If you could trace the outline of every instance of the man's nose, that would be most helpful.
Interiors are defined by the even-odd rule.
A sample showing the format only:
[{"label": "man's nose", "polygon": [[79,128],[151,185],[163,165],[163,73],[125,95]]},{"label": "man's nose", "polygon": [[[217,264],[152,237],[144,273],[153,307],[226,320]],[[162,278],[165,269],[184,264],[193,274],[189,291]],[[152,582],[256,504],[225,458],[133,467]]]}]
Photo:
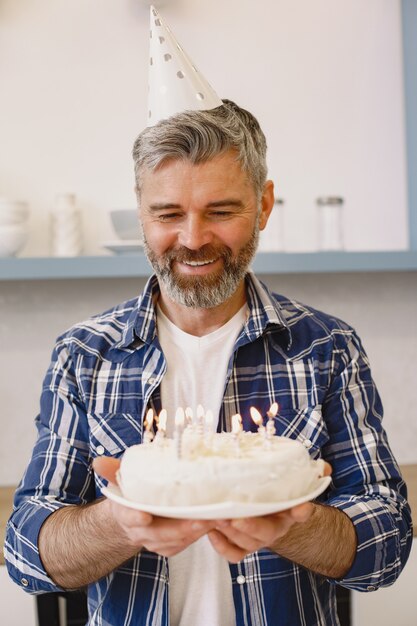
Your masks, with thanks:
[{"label": "man's nose", "polygon": [[198,250],[204,245],[212,242],[213,236],[208,224],[205,223],[203,219],[197,216],[189,216],[184,222],[179,233],[178,238],[179,244],[192,250]]}]

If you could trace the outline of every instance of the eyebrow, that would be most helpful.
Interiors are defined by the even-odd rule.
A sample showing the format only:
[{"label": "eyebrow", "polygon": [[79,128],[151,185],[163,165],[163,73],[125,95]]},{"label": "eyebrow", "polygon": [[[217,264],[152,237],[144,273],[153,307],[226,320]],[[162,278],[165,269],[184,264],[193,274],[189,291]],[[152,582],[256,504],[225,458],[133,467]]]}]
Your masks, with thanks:
[{"label": "eyebrow", "polygon": [[154,203],[148,206],[148,210],[152,212],[157,212],[162,210],[173,209],[178,209],[182,207],[178,204],[172,203]]},{"label": "eyebrow", "polygon": [[[243,201],[231,198],[227,198],[220,200],[211,202],[206,205],[207,208],[216,208],[230,206],[241,208],[243,207]],[[151,212],[157,212],[163,210],[177,209],[181,209],[181,205],[179,204],[168,202],[166,203],[162,202],[160,203],[154,203],[148,206],[148,210]]]},{"label": "eyebrow", "polygon": [[238,208],[244,207],[243,206],[243,202],[240,200],[229,198],[228,198],[221,200],[212,202],[207,205],[209,208],[213,208],[227,206],[234,206]]}]

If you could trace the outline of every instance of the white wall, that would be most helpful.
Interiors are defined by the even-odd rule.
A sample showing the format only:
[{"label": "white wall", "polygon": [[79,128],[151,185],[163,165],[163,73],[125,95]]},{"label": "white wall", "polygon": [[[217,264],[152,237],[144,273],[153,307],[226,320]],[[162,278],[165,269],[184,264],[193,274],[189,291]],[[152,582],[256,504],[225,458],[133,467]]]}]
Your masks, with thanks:
[{"label": "white wall", "polygon": [[[221,96],[234,99],[257,115],[269,139],[269,171],[286,203],[286,247],[291,250],[311,250],[317,246],[314,200],[320,195],[337,194],[346,197],[346,244],[348,249],[399,249],[408,246],[407,226],[400,0],[264,0],[258,3],[251,0],[165,0],[162,13],[185,48]],[[146,105],[149,32],[148,9],[144,0],[2,0],[0,7],[0,83],[3,89],[0,104],[0,196],[27,199],[32,209],[30,240],[23,255],[48,255],[48,213],[57,192],[76,192],[83,215],[86,253],[100,253],[102,241],[114,238],[107,213],[110,208],[134,206],[132,169],[130,155],[133,140],[146,123]]]},{"label": "white wall", "polygon": [[36,603],[35,596],[26,593],[13,582],[9,577],[5,566],[0,566],[0,614],[2,618],[2,623],[8,626],[37,626],[36,611]]},{"label": "white wall", "polygon": [[380,589],[373,593],[352,593],[352,626],[398,626],[416,626],[416,605],[415,594],[417,574],[417,539],[415,538],[410,556],[406,566],[400,577],[393,586]]}]

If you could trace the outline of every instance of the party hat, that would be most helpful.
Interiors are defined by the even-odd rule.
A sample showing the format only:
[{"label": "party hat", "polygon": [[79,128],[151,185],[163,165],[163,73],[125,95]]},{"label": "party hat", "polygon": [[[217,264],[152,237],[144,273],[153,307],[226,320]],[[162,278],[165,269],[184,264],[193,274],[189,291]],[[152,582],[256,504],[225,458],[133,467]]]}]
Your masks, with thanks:
[{"label": "party hat", "polygon": [[222,101],[180,45],[155,8],[150,6],[150,58],[149,81],[148,114],[148,126],[152,126],[162,119],[165,119],[177,113],[189,110],[209,110],[222,105]]}]

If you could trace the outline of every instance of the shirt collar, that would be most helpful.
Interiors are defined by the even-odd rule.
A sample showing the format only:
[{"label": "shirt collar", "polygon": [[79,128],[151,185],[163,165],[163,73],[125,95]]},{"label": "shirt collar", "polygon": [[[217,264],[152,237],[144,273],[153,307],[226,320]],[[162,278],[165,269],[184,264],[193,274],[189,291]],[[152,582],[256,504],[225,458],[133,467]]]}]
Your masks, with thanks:
[{"label": "shirt collar", "polygon": [[289,341],[288,348],[292,344],[291,332],[283,310],[281,306],[268,287],[261,282],[251,270],[246,274],[246,288],[249,311],[248,319],[245,325],[245,332],[249,340],[253,341],[263,334],[268,327],[279,327],[287,331]]},{"label": "shirt collar", "polygon": [[160,292],[157,278],[154,274],[147,282],[143,292],[137,302],[137,306],[132,311],[128,319],[120,340],[114,347],[121,349],[130,347],[139,341],[145,344],[150,344],[154,339],[156,332],[156,303]]},{"label": "shirt collar", "polygon": [[[249,341],[253,341],[263,334],[268,327],[277,326],[286,330],[289,338],[289,347],[291,343],[291,332],[283,311],[279,303],[266,286],[260,282],[253,272],[249,271],[246,276],[246,288],[249,313],[245,324],[244,331]],[[114,347],[120,349],[132,347],[135,342],[139,341],[145,344],[153,343],[156,333],[156,304],[160,291],[157,278],[154,274],[148,281],[142,294],[138,299],[137,306],[132,311],[128,319],[120,340]]]}]

